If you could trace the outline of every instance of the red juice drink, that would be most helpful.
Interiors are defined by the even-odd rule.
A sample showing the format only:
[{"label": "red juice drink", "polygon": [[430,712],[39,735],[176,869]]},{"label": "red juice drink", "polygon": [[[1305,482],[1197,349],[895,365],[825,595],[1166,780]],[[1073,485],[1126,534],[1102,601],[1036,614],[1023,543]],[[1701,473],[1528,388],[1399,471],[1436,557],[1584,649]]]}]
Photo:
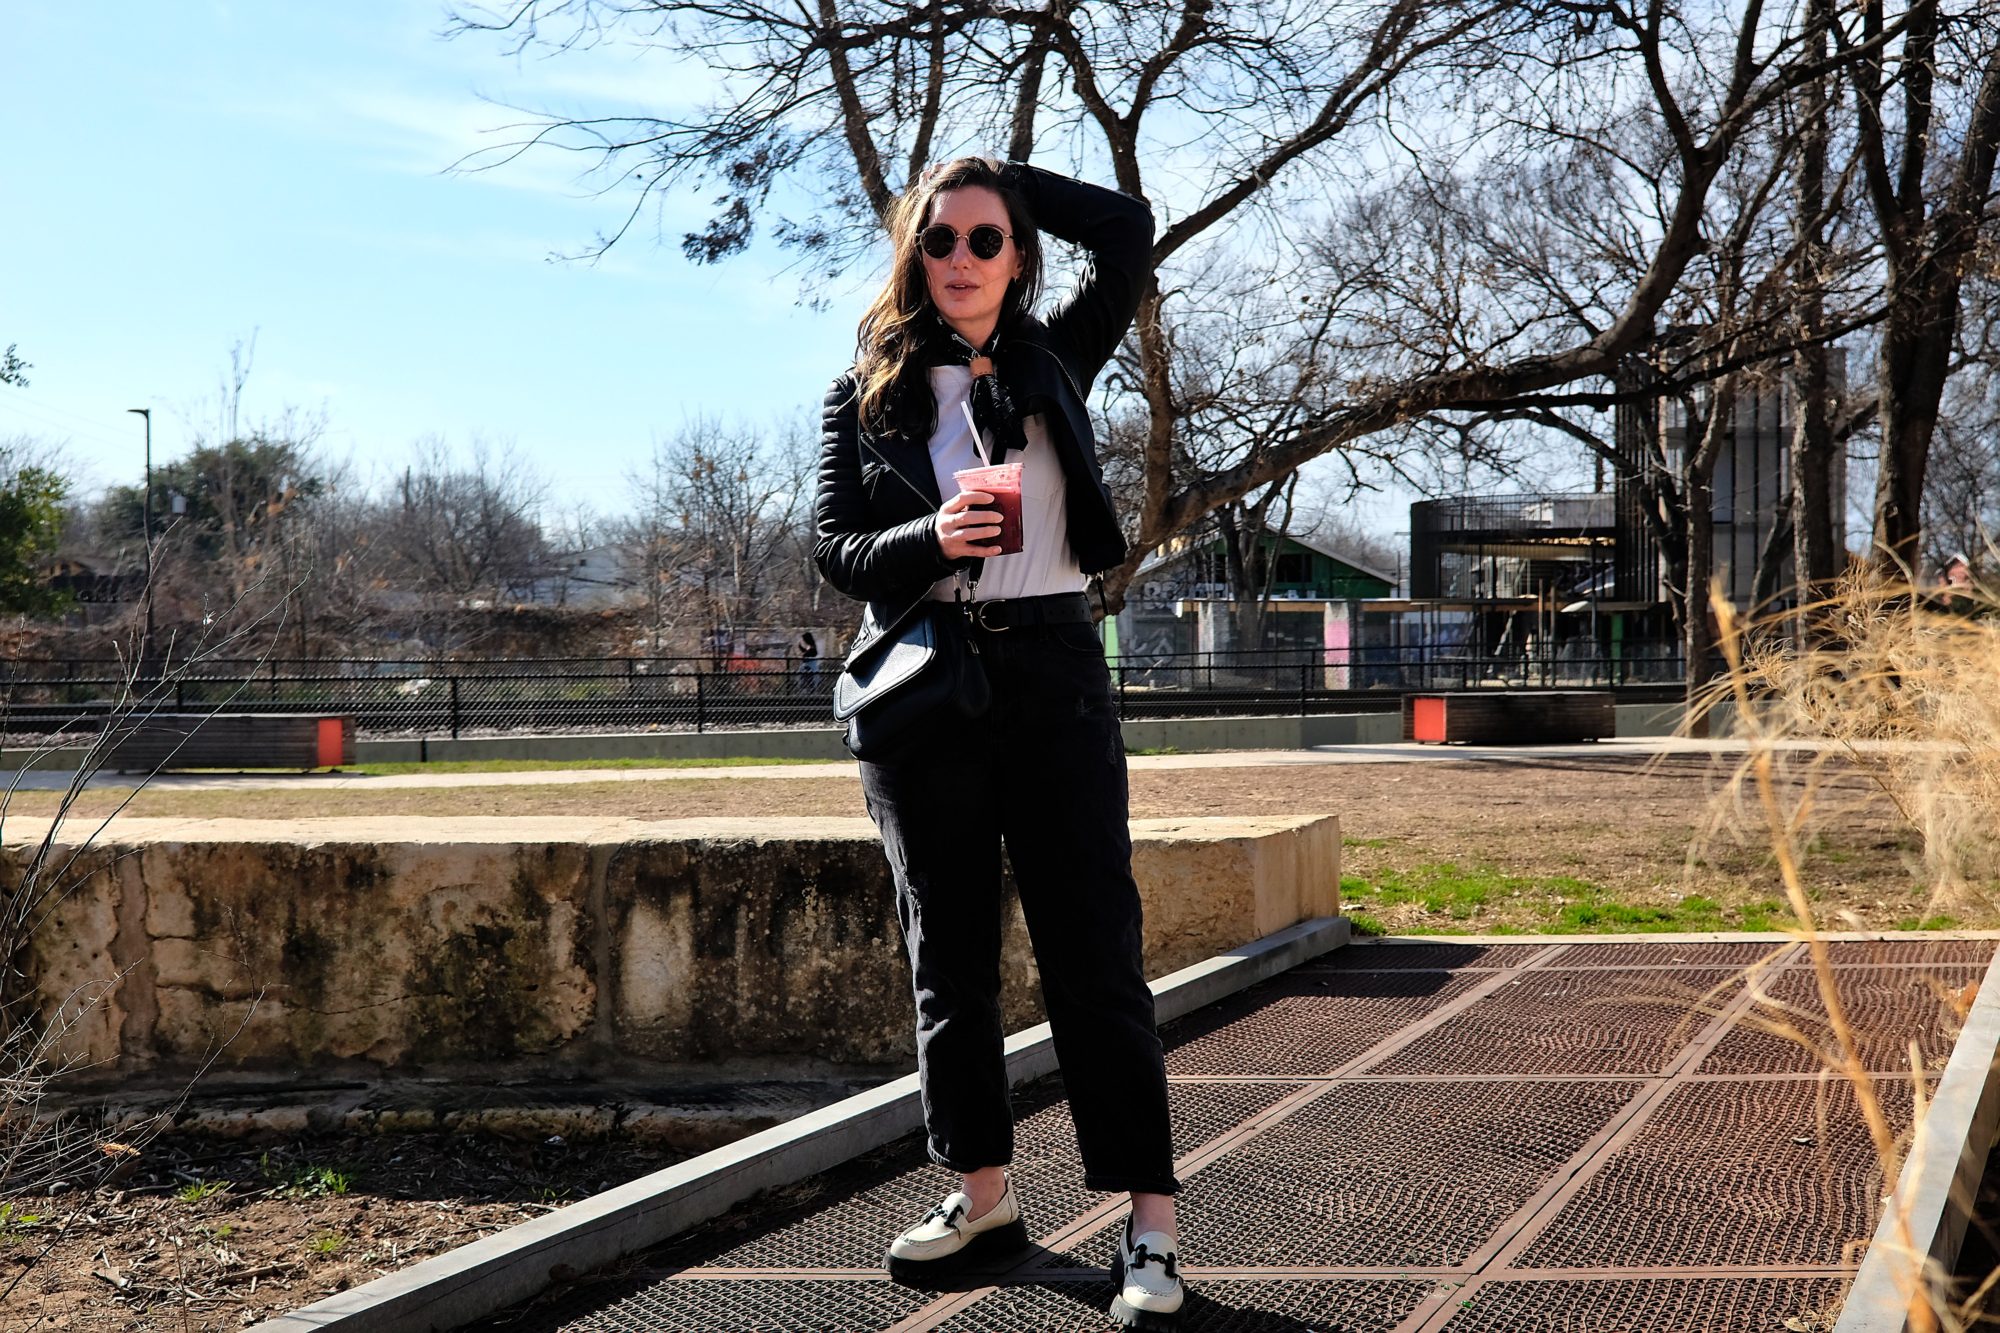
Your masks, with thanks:
[{"label": "red juice drink", "polygon": [[991,509],[997,512],[1000,529],[997,540],[1002,555],[1020,552],[1024,546],[1021,482],[1022,463],[1007,463],[957,471],[952,474],[961,492],[976,491],[987,493],[993,498]]}]

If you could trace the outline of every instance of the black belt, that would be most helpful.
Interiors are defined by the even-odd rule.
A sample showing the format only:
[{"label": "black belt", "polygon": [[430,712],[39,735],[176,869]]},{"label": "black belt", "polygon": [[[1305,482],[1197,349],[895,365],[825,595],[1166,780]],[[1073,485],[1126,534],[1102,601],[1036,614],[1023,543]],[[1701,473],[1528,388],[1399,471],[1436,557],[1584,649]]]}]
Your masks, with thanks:
[{"label": "black belt", "polygon": [[1092,618],[1089,600],[1083,592],[1031,597],[977,601],[969,606],[970,622],[979,629],[995,632],[1049,625],[1090,623]]}]

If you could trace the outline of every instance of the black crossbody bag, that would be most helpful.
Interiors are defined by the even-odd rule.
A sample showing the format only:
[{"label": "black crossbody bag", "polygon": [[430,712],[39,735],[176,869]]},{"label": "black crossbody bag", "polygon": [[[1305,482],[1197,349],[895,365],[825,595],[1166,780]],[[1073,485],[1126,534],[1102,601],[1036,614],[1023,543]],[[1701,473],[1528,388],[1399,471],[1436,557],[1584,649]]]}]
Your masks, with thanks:
[{"label": "black crossbody bag", "polygon": [[[874,625],[872,603],[834,685],[833,717],[846,725],[843,744],[856,757],[873,763],[893,759],[940,720],[980,717],[991,704],[991,688],[970,626],[969,603],[962,599],[946,604],[930,597],[927,592],[886,625]],[[860,443],[929,504],[929,497],[893,463],[856,434]]]}]

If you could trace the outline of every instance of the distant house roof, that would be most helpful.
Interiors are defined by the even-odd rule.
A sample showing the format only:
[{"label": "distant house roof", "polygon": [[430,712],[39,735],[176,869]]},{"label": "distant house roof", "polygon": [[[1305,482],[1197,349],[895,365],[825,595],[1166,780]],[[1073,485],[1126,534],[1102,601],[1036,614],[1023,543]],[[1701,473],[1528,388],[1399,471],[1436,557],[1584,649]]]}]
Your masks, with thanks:
[{"label": "distant house roof", "polygon": [[[47,566],[48,572],[58,575],[86,575],[107,576],[136,569],[133,561],[116,555],[98,552],[74,551],[52,557]],[[143,565],[137,565],[136,571],[143,573]]]},{"label": "distant house roof", "polygon": [[[1268,535],[1290,541],[1309,550],[1337,561],[1359,572],[1394,587],[1399,583],[1397,577],[1383,572],[1324,543],[1296,533],[1269,533]],[[1206,547],[1220,539],[1212,537],[1169,552],[1156,552],[1140,565],[1134,574],[1135,578],[1187,558],[1197,550]]]},{"label": "distant house roof", "polygon": [[1321,542],[1303,535],[1287,533],[1282,535],[1290,540],[1315,552],[1336,560],[1351,568],[1375,578],[1394,587],[1399,582],[1395,575],[1381,571]]}]

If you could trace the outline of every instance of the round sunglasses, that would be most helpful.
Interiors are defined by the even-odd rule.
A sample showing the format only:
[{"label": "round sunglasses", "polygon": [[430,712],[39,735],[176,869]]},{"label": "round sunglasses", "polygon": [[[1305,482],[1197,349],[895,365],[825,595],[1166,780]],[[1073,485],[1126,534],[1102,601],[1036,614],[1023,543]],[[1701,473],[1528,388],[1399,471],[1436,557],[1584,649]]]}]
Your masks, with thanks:
[{"label": "round sunglasses", "polygon": [[[992,260],[999,255],[1010,234],[991,224],[981,224],[973,227],[964,234],[970,253],[979,260]],[[940,223],[925,227],[919,234],[919,246],[925,254],[936,260],[944,260],[952,257],[961,234],[953,227]]]}]

